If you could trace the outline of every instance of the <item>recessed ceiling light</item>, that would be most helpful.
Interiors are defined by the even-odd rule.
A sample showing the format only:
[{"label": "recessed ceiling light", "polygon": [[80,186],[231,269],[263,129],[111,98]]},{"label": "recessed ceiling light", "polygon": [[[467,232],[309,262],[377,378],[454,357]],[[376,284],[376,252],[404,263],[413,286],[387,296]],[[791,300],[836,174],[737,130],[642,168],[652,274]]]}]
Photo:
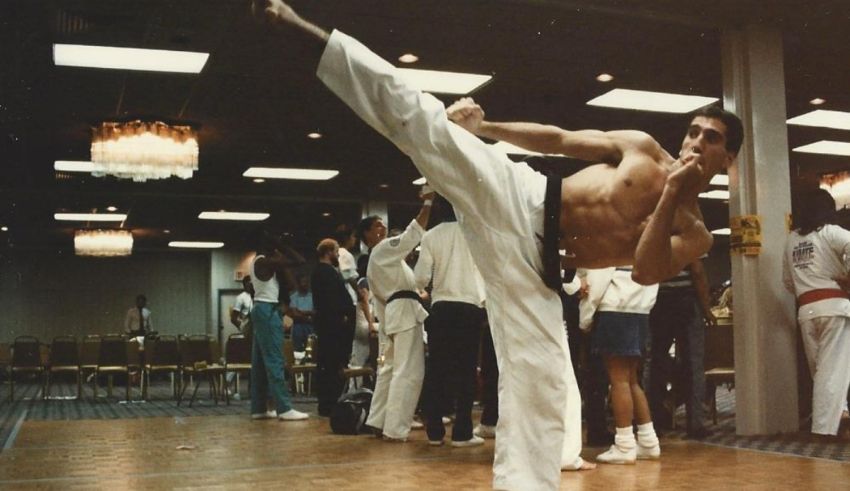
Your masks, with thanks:
[{"label": "recessed ceiling light", "polygon": [[712,190],[698,194],[699,198],[710,199],[723,200],[727,200],[730,198],[730,194],[728,190]]},{"label": "recessed ceiling light", "polygon": [[850,113],[846,112],[829,110],[815,110],[808,113],[787,120],[788,124],[807,126],[822,127],[846,130],[850,130]]},{"label": "recessed ceiling light", "polygon": [[379,185],[379,189],[380,188],[384,189],[389,188],[389,184],[383,183]]},{"label": "recessed ceiling light", "polygon": [[257,183],[264,183],[265,181],[265,179],[261,178],[256,178],[252,180],[254,181],[252,182]]},{"label": "recessed ceiling light", "polygon": [[713,176],[710,182],[711,185],[724,186],[728,186],[729,182],[729,177],[725,174],[718,174]]},{"label": "recessed ceiling light", "polygon": [[810,99],[810,104],[815,105],[821,105],[825,103],[826,101],[825,99],[819,98],[815,98],[811,100]]},{"label": "recessed ceiling light", "polygon": [[217,220],[255,221],[262,221],[267,219],[270,215],[269,213],[259,212],[238,212],[216,211],[203,211],[198,215],[198,219]]},{"label": "recessed ceiling light", "polygon": [[242,176],[256,178],[286,179],[303,180],[328,180],[338,175],[340,171],[334,170],[291,168],[255,167],[251,167],[244,172]]},{"label": "recessed ceiling light", "polygon": [[794,148],[793,151],[803,153],[808,153],[846,156],[850,156],[850,142],[845,142],[822,140],[817,142]]},{"label": "recessed ceiling light", "polygon": [[425,177],[421,177],[412,181],[412,184],[417,185],[417,186],[426,184],[427,180]]},{"label": "recessed ceiling light", "polygon": [[597,81],[606,83],[611,81],[615,78],[613,76],[607,73],[600,73],[596,78]]},{"label": "recessed ceiling light", "polygon": [[54,65],[65,66],[166,72],[189,73],[200,73],[209,57],[209,53],[181,51],[162,50],[67,44],[53,44]]},{"label": "recessed ceiling light", "polygon": [[1,231],[5,232],[9,230],[10,229],[6,226],[2,226],[1,228],[0,226],[0,231]]},{"label": "recessed ceiling light", "polygon": [[326,212],[322,213],[322,216],[325,217],[330,217],[331,215],[331,213],[329,212]]},{"label": "recessed ceiling light", "polygon": [[711,231],[712,234],[715,235],[723,236],[727,236],[731,234],[731,232],[730,228],[719,228],[721,229],[716,229]]},{"label": "recessed ceiling light", "polygon": [[117,211],[117,207],[113,206],[108,206],[106,209],[111,212]]},{"label": "recessed ceiling light", "polygon": [[636,90],[624,89],[614,89],[587,102],[588,105],[595,106],[657,112],[680,113],[686,113],[716,102],[719,98]]},{"label": "recessed ceiling light", "polygon": [[492,80],[492,76],[476,74],[403,68],[399,68],[397,72],[408,84],[415,88],[423,91],[446,94],[465,95],[479,88]]},{"label": "recessed ceiling light", "polygon": [[127,219],[127,214],[111,213],[54,213],[54,219],[58,221],[98,221],[121,222]]},{"label": "recessed ceiling light", "polygon": [[408,64],[417,62],[420,58],[414,54],[410,53],[406,53],[402,55],[397,59],[401,62]]},{"label": "recessed ceiling light", "polygon": [[321,139],[323,135],[321,133],[317,132],[312,132],[307,134],[307,137],[311,139]]},{"label": "recessed ceiling light", "polygon": [[170,229],[164,229],[163,232],[165,234],[169,234],[171,233]]},{"label": "recessed ceiling light", "polygon": [[168,245],[175,248],[184,248],[207,249],[220,248],[224,246],[224,242],[208,241],[171,241]]}]

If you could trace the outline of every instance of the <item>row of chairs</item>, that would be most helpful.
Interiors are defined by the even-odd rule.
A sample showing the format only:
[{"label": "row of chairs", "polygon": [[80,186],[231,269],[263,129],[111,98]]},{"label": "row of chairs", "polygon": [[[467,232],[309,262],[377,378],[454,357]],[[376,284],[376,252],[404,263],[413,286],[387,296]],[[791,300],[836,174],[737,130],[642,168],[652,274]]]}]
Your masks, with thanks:
[{"label": "row of chairs", "polygon": [[[226,372],[236,372],[238,389],[238,374],[251,371],[251,347],[248,340],[241,334],[232,334],[226,341],[224,364],[219,363],[218,344],[206,335],[161,335],[152,339],[146,339],[141,346],[132,338],[119,334],[103,335],[87,335],[79,343],[76,337],[67,335],[55,337],[49,346],[41,343],[34,336],[18,336],[11,347],[0,344],[0,367],[7,367],[10,381],[9,401],[14,400],[16,374],[29,374],[39,376],[43,399],[49,399],[51,386],[55,376],[63,373],[76,375],[77,397],[81,399],[83,381],[87,376],[92,375],[94,397],[98,396],[98,380],[102,374],[108,376],[108,396],[112,394],[112,379],[115,374],[127,377],[125,400],[130,401],[130,376],[139,376],[143,400],[148,400],[152,374],[170,374],[172,381],[172,394],[179,406],[188,387],[183,382],[186,377],[196,382],[189,404],[193,402],[203,378],[207,380],[216,403],[222,391],[226,404],[230,403],[229,390],[220,390]],[[315,363],[296,363],[291,340],[285,340],[282,348],[288,380],[294,391],[297,386],[296,380],[307,380],[306,392],[311,393],[310,381],[317,367]],[[344,370],[343,377],[354,386],[358,380],[373,379],[374,371],[369,367],[351,367]],[[318,343],[313,338],[313,353],[317,353]]]},{"label": "row of chairs", "polygon": [[[9,350],[0,348],[0,364],[7,364],[10,384],[9,400],[14,400],[16,374],[38,375],[44,399],[49,399],[51,383],[55,376],[62,373],[75,374],[77,384],[77,397],[82,397],[82,381],[88,375],[92,375],[94,396],[98,395],[98,380],[102,374],[108,376],[110,396],[113,376],[119,373],[127,378],[125,399],[130,400],[130,376],[139,376],[143,398],[148,400],[151,374],[168,372],[172,377],[172,393],[180,405],[187,387],[182,382],[185,377],[196,381],[190,405],[194,399],[202,379],[207,378],[214,398],[218,403],[219,380],[226,371],[239,372],[250,372],[250,349],[244,336],[237,334],[230,337],[227,342],[227,360],[221,365],[215,349],[216,344],[208,335],[173,336],[163,335],[153,339],[146,339],[143,345],[123,335],[87,335],[80,344],[74,336],[57,336],[48,347],[32,336],[18,336]],[[224,398],[229,404],[229,394],[224,390]]]}]

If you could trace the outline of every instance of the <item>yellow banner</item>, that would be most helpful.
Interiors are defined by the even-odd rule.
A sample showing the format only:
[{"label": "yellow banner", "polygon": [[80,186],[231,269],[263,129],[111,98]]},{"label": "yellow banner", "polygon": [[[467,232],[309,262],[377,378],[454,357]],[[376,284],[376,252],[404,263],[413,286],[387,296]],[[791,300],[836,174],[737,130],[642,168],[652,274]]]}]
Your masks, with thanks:
[{"label": "yellow banner", "polygon": [[730,245],[731,253],[735,254],[752,255],[760,255],[762,244],[762,234],[761,229],[760,216],[756,215],[744,215],[730,218]]}]

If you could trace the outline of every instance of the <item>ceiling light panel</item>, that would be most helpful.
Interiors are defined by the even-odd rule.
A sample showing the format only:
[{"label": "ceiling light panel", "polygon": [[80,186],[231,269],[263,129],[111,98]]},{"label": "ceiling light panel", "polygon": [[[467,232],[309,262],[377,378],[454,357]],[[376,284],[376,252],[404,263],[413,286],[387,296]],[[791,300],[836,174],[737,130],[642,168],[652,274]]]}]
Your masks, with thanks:
[{"label": "ceiling light panel", "polygon": [[300,180],[328,180],[335,177],[339,174],[338,170],[309,169],[299,168],[284,168],[262,167],[251,167],[244,172],[242,176],[253,178],[287,179]]},{"label": "ceiling light panel", "polygon": [[656,112],[679,113],[687,113],[716,102],[719,98],[657,92],[623,89],[614,89],[587,102],[587,104],[593,106]]},{"label": "ceiling light panel", "polygon": [[127,214],[113,213],[54,213],[54,219],[58,221],[89,221],[112,222],[121,222],[127,219]]},{"label": "ceiling light panel", "polygon": [[215,220],[251,221],[262,221],[267,219],[270,215],[269,213],[259,212],[238,212],[216,211],[205,211],[198,215],[198,219]]},{"label": "ceiling light panel", "polygon": [[793,125],[821,127],[844,130],[850,130],[850,112],[846,112],[829,110],[816,110],[787,120],[787,123]]},{"label": "ceiling light panel", "polygon": [[178,248],[206,249],[211,249],[220,248],[224,246],[224,242],[210,241],[172,241],[168,243],[169,247]]},{"label": "ceiling light panel", "polygon": [[53,44],[54,63],[58,66],[66,66],[94,68],[183,73],[200,73],[209,57],[209,53],[165,50],[67,44]]},{"label": "ceiling light panel", "polygon": [[817,142],[797,147],[793,149],[794,152],[844,156],[850,156],[850,142],[842,142],[836,141],[822,140]]},{"label": "ceiling light panel", "polygon": [[698,194],[699,198],[710,199],[723,200],[727,200],[730,198],[730,194],[728,190],[713,190],[705,192]]},{"label": "ceiling light panel", "polygon": [[414,88],[427,92],[446,94],[463,95],[471,93],[492,80],[493,76],[467,73],[399,68],[398,72],[405,81]]},{"label": "ceiling light panel", "polygon": [[728,175],[724,174],[718,174],[713,176],[710,182],[711,185],[722,186],[729,186],[729,179]]}]

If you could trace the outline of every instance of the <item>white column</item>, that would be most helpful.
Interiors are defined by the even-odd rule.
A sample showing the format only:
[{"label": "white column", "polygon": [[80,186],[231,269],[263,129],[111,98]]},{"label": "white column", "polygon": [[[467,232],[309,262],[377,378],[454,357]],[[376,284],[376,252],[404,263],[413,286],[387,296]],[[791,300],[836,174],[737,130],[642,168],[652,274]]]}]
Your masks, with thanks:
[{"label": "white column", "polygon": [[734,303],[736,392],[736,430],[739,435],[766,434],[798,430],[796,324],[793,298],[784,288],[781,280],[782,256],[786,235],[786,216],[791,210],[782,36],[778,29],[767,26],[748,26],[742,29],[722,33],[722,54],[724,106],[740,116],[744,123],[744,143],[735,166],[730,169],[730,216],[754,214],[761,216],[762,250],[758,256],[731,255]]}]

